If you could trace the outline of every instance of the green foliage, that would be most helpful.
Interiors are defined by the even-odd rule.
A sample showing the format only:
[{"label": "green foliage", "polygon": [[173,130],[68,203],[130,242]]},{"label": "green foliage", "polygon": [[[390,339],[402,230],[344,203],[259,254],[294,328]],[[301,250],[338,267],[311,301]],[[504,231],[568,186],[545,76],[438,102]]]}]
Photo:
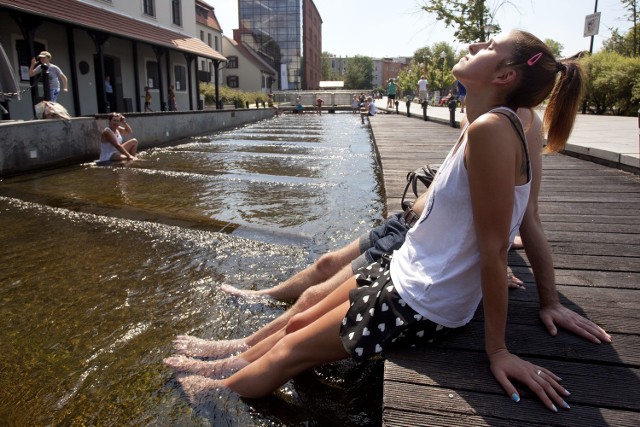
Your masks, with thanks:
[{"label": "green foliage", "polygon": [[[430,46],[419,49],[414,52],[413,58],[409,66],[403,69],[398,75],[397,82],[403,97],[417,92],[417,82],[423,74],[425,75],[429,83],[429,93],[438,90],[446,93],[455,84],[455,79],[451,73],[451,69],[461,55],[455,52],[454,48],[446,42],[438,42]],[[440,57],[444,52],[444,58]]]},{"label": "green foliage", "polygon": [[561,57],[564,46],[560,43],[552,39],[551,39],[546,38],[544,42],[551,50],[554,56],[557,58]]},{"label": "green foliage", "polygon": [[640,100],[640,59],[625,57],[615,52],[603,51],[582,59],[587,74],[586,97],[590,110],[597,114],[604,114],[610,112],[616,115],[622,115],[633,116],[637,114],[638,104]]},{"label": "green foliage", "polygon": [[[486,6],[484,0],[430,0],[421,8],[428,12],[436,14],[436,19],[443,22],[446,26],[455,28],[454,35],[459,42],[464,43],[470,43],[480,40],[486,40],[485,25],[493,22],[493,17],[491,11]],[[496,25],[495,33],[500,31],[500,27]],[[496,9],[500,7],[505,2],[501,2]]]},{"label": "green foliage", "polygon": [[[245,108],[248,101],[251,105],[255,105],[256,101],[260,104],[267,102],[267,95],[261,92],[246,92],[224,86],[219,86],[219,96],[223,104],[233,104],[239,108]],[[215,105],[215,86],[211,83],[200,83],[200,94],[205,95],[205,105]]]},{"label": "green foliage", "polygon": [[630,29],[625,35],[621,35],[617,29],[613,29],[610,38],[604,41],[603,46],[603,50],[610,52],[615,52],[621,55],[630,57],[635,56],[640,52],[640,42],[637,37],[640,33],[640,24],[635,26],[635,28],[637,33],[635,37],[636,38],[635,51],[634,50],[634,28]]},{"label": "green foliage", "polygon": [[349,59],[346,68],[344,79],[346,89],[371,89],[371,83],[373,79],[373,60],[369,57],[356,55],[355,57]]},{"label": "green foliage", "polygon": [[322,80],[327,81],[337,81],[342,79],[339,73],[331,67],[331,62],[335,55],[325,51],[322,54]]}]

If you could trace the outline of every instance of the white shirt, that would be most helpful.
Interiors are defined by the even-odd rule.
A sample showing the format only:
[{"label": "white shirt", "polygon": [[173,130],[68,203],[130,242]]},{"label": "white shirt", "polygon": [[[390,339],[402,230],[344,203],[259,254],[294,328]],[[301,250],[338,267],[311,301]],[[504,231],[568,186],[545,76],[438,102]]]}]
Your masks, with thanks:
[{"label": "white shirt", "polygon": [[[440,168],[432,185],[422,214],[418,222],[407,234],[404,245],[393,254],[390,270],[393,282],[401,298],[418,313],[435,323],[452,328],[463,326],[471,320],[482,297],[480,258],[473,218],[468,175],[464,162],[464,155],[467,142],[467,127],[461,135],[462,140],[455,154],[451,151]],[[514,188],[515,196],[511,220],[509,241],[513,242],[523,217],[528,201],[531,179],[530,172],[528,183]]]}]

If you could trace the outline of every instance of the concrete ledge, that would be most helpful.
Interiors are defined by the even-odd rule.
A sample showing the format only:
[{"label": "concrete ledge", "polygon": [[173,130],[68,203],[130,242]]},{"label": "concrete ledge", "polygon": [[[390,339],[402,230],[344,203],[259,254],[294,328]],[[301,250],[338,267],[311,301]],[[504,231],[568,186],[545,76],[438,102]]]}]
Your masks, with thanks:
[{"label": "concrete ledge", "polygon": [[[3,136],[0,146],[0,178],[32,171],[91,161],[98,159],[100,150],[100,133],[107,125],[107,115],[92,117],[82,117],[64,121],[59,119],[0,122],[0,131]],[[173,142],[182,139],[231,128],[272,117],[274,113],[274,109],[246,109],[176,112],[132,113],[125,114],[133,130],[133,137],[138,138],[140,150]]]},{"label": "concrete ledge", "polygon": [[572,144],[566,144],[563,153],[581,159],[591,161],[595,163],[637,174],[640,174],[640,160],[635,156],[617,153],[593,147],[589,147]]}]

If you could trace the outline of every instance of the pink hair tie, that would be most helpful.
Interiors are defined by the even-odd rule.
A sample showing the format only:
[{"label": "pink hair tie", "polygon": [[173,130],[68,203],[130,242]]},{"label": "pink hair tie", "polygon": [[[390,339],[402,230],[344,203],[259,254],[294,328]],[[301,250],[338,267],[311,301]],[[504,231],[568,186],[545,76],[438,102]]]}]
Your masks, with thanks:
[{"label": "pink hair tie", "polygon": [[544,53],[540,52],[531,57],[527,62],[527,63],[529,66],[533,66],[542,56],[543,54]]}]

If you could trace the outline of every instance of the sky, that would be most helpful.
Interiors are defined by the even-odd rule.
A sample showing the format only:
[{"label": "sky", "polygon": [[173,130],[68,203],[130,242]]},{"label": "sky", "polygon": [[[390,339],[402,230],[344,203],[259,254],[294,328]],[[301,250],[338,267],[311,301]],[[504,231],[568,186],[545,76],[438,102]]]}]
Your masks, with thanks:
[{"label": "sky", "polygon": [[[339,57],[361,55],[375,58],[411,56],[418,49],[444,40],[459,49],[467,49],[453,39],[453,29],[448,29],[431,15],[419,8],[428,0],[313,0],[323,21],[322,30],[322,51],[331,53]],[[505,2],[496,12],[494,22],[498,23],[504,32],[515,28],[529,31],[542,39],[551,38],[564,46],[563,55],[570,56],[582,50],[589,50],[591,38],[583,36],[586,16],[594,13],[596,1],[601,15],[599,33],[594,39],[593,52],[602,49],[602,44],[611,34],[610,28],[618,28],[623,35],[631,28],[631,22],[625,17],[626,13],[620,0],[487,0],[488,7]],[[238,2],[234,0],[205,0],[214,7],[224,35],[232,37],[232,30],[238,27]]]}]

